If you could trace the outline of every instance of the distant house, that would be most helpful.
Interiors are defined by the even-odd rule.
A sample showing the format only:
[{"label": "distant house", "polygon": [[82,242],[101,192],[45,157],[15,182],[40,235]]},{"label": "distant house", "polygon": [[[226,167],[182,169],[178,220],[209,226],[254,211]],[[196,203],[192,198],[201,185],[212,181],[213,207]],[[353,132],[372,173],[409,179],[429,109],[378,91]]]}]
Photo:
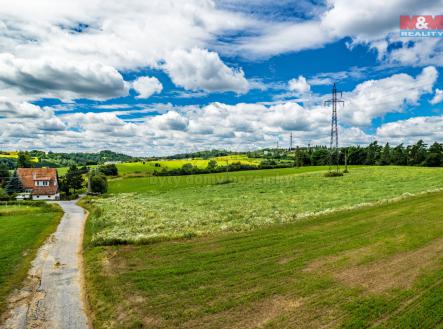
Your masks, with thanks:
[{"label": "distant house", "polygon": [[33,200],[58,200],[60,196],[57,176],[57,172],[55,168],[18,168],[17,171],[18,176],[24,188],[25,192],[16,197],[19,199],[24,199],[29,198]]}]

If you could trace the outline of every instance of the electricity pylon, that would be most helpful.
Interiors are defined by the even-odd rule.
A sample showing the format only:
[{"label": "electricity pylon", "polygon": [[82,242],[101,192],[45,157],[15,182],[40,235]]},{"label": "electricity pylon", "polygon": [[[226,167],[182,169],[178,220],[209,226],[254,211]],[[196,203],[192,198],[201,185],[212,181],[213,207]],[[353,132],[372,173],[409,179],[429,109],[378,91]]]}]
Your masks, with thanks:
[{"label": "electricity pylon", "polygon": [[[340,103],[344,105],[344,101],[341,99],[342,95],[342,91],[337,91],[336,84],[334,83],[332,91],[332,99],[325,101],[325,106],[332,105],[331,133],[330,138],[330,150],[329,169],[331,172],[331,169],[334,165],[334,161],[336,166],[336,171],[339,172],[339,158],[338,139],[338,135],[337,112],[337,104]],[[337,95],[340,92],[340,100]]]}]

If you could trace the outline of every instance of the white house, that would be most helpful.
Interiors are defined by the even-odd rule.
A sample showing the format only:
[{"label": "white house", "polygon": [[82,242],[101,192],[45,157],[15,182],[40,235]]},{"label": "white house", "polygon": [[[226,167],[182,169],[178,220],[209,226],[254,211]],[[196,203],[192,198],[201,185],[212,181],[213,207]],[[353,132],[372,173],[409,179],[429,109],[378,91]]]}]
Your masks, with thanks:
[{"label": "white house", "polygon": [[57,200],[60,198],[58,182],[56,169],[52,168],[18,168],[17,171],[18,176],[23,186],[25,193],[20,194],[17,198],[30,198],[33,200]]}]

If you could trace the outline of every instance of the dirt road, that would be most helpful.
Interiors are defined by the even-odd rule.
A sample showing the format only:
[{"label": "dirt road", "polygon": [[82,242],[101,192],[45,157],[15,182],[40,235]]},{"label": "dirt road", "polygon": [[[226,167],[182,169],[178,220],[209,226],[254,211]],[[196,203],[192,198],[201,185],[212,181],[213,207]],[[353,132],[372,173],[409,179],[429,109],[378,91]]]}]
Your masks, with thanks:
[{"label": "dirt road", "polygon": [[39,250],[22,290],[15,293],[10,300],[11,310],[7,320],[1,328],[41,328],[50,329],[54,328],[67,329],[88,329],[88,323],[85,311],[82,290],[82,264],[81,251],[84,227],[86,216],[85,211],[73,201],[63,201],[59,202],[65,213],[56,231]]}]

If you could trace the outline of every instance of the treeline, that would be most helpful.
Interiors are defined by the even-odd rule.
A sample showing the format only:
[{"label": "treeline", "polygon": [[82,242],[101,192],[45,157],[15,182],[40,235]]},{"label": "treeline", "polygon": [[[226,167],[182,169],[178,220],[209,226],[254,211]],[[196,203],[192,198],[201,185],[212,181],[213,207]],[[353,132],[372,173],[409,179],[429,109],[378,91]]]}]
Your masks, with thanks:
[{"label": "treeline", "polygon": [[180,168],[176,168],[172,169],[163,168],[159,171],[155,170],[153,173],[154,176],[170,176],[193,175],[197,174],[218,173],[230,171],[239,171],[260,169],[260,167],[258,166],[247,164],[243,164],[240,162],[235,162],[227,165],[219,166],[215,160],[210,160],[206,168],[200,168],[189,163],[185,164]]},{"label": "treeline", "polygon": [[[262,159],[259,165],[244,164],[237,162],[227,165],[223,165],[219,166],[215,160],[210,160],[206,168],[199,168],[189,163],[184,165],[180,168],[172,169],[163,168],[159,171],[154,171],[153,175],[158,176],[171,176],[214,173],[229,171],[233,171],[280,168],[310,166],[316,166],[329,165],[331,161],[331,151],[325,146],[316,146],[312,147],[299,147],[293,150],[277,149],[265,149],[246,153],[251,158]],[[443,145],[436,142],[429,146],[421,140],[414,144],[406,146],[402,144],[393,147],[388,143],[382,146],[376,141],[366,146],[356,146],[344,147],[339,149],[338,160],[340,165],[346,164],[351,165],[390,165],[421,166],[438,167],[443,166]]]},{"label": "treeline", "polygon": [[230,151],[224,150],[208,150],[206,151],[200,151],[188,153],[182,153],[164,157],[164,159],[189,159],[196,158],[209,159],[215,157],[225,156],[235,154],[235,153]]},{"label": "treeline", "polygon": [[[339,149],[339,164],[344,165],[346,160],[349,165],[397,165],[439,167],[443,165],[443,145],[436,142],[429,146],[420,139],[416,144],[406,146],[402,144],[393,147],[388,143],[381,145],[376,141],[365,147],[359,146],[352,146]],[[299,148],[293,151],[294,164],[297,166],[318,165],[326,165],[330,163],[331,152],[325,147],[316,147],[312,148]]]},{"label": "treeline", "polygon": [[[18,152],[18,159],[10,158],[0,158],[0,165],[3,165],[7,167],[11,170],[19,167],[23,167],[24,163],[28,167],[47,167],[51,168],[64,167],[69,167],[73,165],[81,166],[100,165],[109,162],[125,162],[138,161],[139,159],[124,154],[106,150],[95,153],[63,153],[45,152],[34,150],[27,152]],[[31,158],[38,158],[38,162],[32,161]],[[23,158],[26,158],[25,162],[23,162]]]}]

